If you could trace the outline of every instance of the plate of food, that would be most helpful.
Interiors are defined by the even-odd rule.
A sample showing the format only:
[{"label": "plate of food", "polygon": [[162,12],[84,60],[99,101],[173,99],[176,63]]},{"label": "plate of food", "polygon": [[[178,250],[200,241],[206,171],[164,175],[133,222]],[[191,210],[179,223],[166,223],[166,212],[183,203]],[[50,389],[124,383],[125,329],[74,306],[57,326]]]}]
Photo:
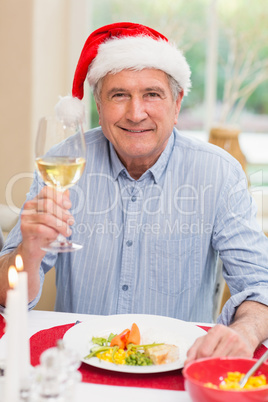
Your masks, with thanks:
[{"label": "plate of food", "polygon": [[207,332],[192,323],[172,318],[162,316],[141,314],[125,314],[123,315],[115,315],[105,316],[80,323],[75,325],[66,332],[63,339],[66,348],[69,348],[77,352],[82,362],[98,368],[127,373],[154,373],[175,370],[183,367],[187,352],[196,339]]}]

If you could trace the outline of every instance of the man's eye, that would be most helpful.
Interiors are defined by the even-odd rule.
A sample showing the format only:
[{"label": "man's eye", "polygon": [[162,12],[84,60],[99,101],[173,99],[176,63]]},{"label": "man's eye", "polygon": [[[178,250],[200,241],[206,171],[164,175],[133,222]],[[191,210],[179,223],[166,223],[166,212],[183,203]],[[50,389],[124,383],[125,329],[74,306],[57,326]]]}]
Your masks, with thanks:
[{"label": "man's eye", "polygon": [[113,95],[113,99],[114,98],[118,99],[123,98],[128,96],[124,93],[117,93]]},{"label": "man's eye", "polygon": [[147,96],[151,98],[156,98],[161,96],[159,94],[154,92],[149,92],[151,93],[147,93],[146,97]]}]

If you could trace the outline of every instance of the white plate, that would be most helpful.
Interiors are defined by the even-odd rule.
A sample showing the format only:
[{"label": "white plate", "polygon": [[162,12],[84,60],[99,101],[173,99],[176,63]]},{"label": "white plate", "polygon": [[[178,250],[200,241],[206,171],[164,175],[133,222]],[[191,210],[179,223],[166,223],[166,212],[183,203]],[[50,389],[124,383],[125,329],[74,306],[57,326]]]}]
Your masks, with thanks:
[{"label": "white plate", "polygon": [[[192,323],[172,318],[154,315],[134,314],[118,315],[104,316],[100,318],[83,322],[70,328],[65,334],[63,339],[66,347],[75,350],[79,355],[81,360],[85,363],[98,368],[127,373],[154,373],[175,370],[183,367],[187,351],[196,339],[207,332]],[[155,343],[167,343],[177,345],[179,349],[180,358],[175,362],[167,364],[147,366],[140,366],[118,365],[101,360],[95,357],[88,359],[83,358],[90,353],[90,350],[93,345],[91,339],[96,336],[108,337],[110,333],[119,334],[126,328],[130,328],[134,322],[138,325],[141,335],[141,344]]]}]

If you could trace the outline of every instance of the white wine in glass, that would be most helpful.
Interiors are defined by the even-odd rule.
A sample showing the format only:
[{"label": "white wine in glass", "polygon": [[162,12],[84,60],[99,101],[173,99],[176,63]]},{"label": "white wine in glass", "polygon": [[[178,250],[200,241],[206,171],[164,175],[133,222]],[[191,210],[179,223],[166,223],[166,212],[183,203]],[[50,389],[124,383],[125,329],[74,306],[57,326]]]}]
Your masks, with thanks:
[{"label": "white wine in glass", "polygon": [[[58,191],[63,192],[67,189],[75,184],[80,178],[84,170],[86,161],[85,156],[86,151],[84,135],[82,125],[78,123],[67,125],[55,117],[43,117],[39,123],[36,140],[35,159],[36,166],[39,174],[47,186],[53,187]],[[81,245],[72,243],[70,240],[66,239],[63,235],[59,234],[56,240],[46,247],[42,247],[43,250],[56,253],[74,251],[83,247]]]}]

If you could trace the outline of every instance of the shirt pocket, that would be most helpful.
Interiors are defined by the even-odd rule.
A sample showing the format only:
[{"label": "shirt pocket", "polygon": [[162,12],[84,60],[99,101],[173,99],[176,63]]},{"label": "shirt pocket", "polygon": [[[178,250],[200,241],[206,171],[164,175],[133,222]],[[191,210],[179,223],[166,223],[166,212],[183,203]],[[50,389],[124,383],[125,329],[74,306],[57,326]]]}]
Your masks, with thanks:
[{"label": "shirt pocket", "polygon": [[149,275],[149,286],[151,290],[164,294],[173,295],[177,295],[197,286],[200,284],[200,245],[201,241],[199,236],[192,237],[178,240],[159,240],[155,241],[151,249]]}]

